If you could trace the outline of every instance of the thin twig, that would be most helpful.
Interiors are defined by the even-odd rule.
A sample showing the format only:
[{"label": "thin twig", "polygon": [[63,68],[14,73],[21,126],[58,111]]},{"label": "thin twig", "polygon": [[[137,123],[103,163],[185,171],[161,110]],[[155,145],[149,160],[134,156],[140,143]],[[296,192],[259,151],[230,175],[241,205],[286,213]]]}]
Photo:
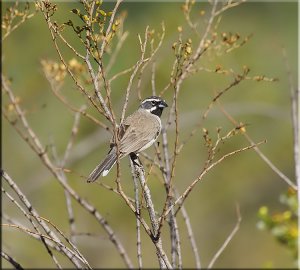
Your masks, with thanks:
[{"label": "thin twig", "polygon": [[[47,238],[53,239],[56,242],[61,244],[61,242],[59,239],[43,220],[39,218],[40,216],[36,210],[33,207],[25,195],[16,184],[5,171],[2,171],[2,177],[16,193],[17,194],[19,198],[26,207],[30,213],[42,227],[45,231],[47,234]],[[67,249],[64,245],[60,245],[62,251],[70,260],[76,267],[81,267],[81,265],[78,260],[79,258],[75,256],[71,253],[69,249]],[[38,234],[40,233],[35,233]]]},{"label": "thin twig", "polygon": [[[155,56],[162,45],[165,35],[165,26],[163,21],[161,24],[162,29],[162,33],[160,37],[159,42],[155,49],[153,47],[154,40],[153,38],[150,42],[151,55],[147,58],[147,62],[141,67],[139,77],[138,75],[137,88],[138,97],[141,102],[142,98],[141,93],[141,88],[142,76],[146,67],[152,60]],[[147,36],[145,36],[145,44],[147,41],[148,35],[148,31],[146,32]],[[144,49],[145,51],[145,48]],[[152,75],[153,77],[153,74]]]},{"label": "thin twig", "polygon": [[85,264],[91,269],[92,269],[89,264],[88,262],[82,254],[78,249],[72,242],[74,242],[70,239],[69,241],[68,237],[66,237],[64,233],[54,224],[48,219],[41,217],[39,218],[45,221],[51,225],[66,241],[73,249],[78,255]]},{"label": "thin twig", "polygon": [[129,97],[134,79],[139,69],[144,62],[145,58],[144,59],[145,55],[146,47],[148,40],[148,32],[149,26],[147,26],[145,32],[145,36],[144,43],[142,43],[140,36],[139,34],[138,38],[139,37],[141,53],[141,57],[140,58],[135,65],[135,67],[130,77],[127,88],[126,89],[125,99],[122,111],[121,119],[120,122],[122,123],[125,117],[125,115],[127,107],[129,101]]},{"label": "thin twig", "polygon": [[3,258],[11,264],[14,268],[18,270],[22,270],[24,269],[13,257],[9,255],[4,251],[2,249],[1,254],[2,258]]},{"label": "thin twig", "polygon": [[[40,234],[41,234],[38,228],[38,227],[33,220],[30,215],[28,215],[26,211],[23,208],[8,192],[2,187],[2,191],[9,199],[9,200],[19,208],[24,215],[30,222],[33,226],[35,231]],[[50,249],[46,240],[42,235],[39,240],[41,240],[47,251],[47,252],[50,256],[54,262],[56,266],[60,269],[62,269],[62,268],[57,259],[54,255]]]},{"label": "thin twig", "polygon": [[237,221],[235,226],[224,242],[220,248],[215,254],[209,264],[207,268],[210,269],[211,269],[216,261],[220,256],[228,245],[232,239],[239,229],[242,218],[240,212],[239,206],[237,203],[236,207]]},{"label": "thin twig", "polygon": [[[96,75],[94,70],[90,61],[90,52],[88,47],[86,50],[86,53],[85,62],[88,68],[89,73],[91,77],[96,95],[105,113],[106,118],[112,123],[114,122],[113,112],[107,106],[105,103],[105,101],[100,91],[99,85],[99,81],[98,75]],[[106,81],[104,73],[102,60],[100,60],[98,61],[99,67],[101,70],[102,78]],[[104,87],[108,94],[109,92],[110,94],[109,85],[107,84],[105,84],[105,87]]]},{"label": "thin twig", "polygon": [[[56,244],[62,249],[68,250],[68,252],[70,252],[73,257],[80,258],[77,254],[65,246],[61,241],[53,239],[53,238],[47,235],[35,232],[32,231],[27,228],[24,227],[19,225],[13,224],[8,224],[2,223],[1,225],[2,227],[6,227],[15,228],[20,230],[30,235],[36,235],[49,240]],[[92,268],[88,266],[86,267],[82,267],[81,265],[80,269],[92,269]]]},{"label": "thin twig", "polygon": [[[79,112],[75,114],[73,126],[72,128],[70,137],[68,142],[66,148],[63,158],[60,164],[63,168],[64,167],[70,155],[71,150],[74,144],[74,140],[76,135],[77,135],[79,129],[80,113],[81,112]],[[80,111],[82,111],[86,109],[86,106],[82,106],[80,109]]]},{"label": "thin twig", "polygon": [[[299,150],[300,145],[299,140],[300,131],[299,116],[299,88],[294,87],[292,74],[290,66],[288,61],[287,54],[285,48],[282,48],[282,52],[286,67],[286,71],[287,73],[290,91],[291,107],[291,114],[293,134],[293,142],[295,174],[296,181],[297,185],[297,189],[298,211],[298,233],[300,230],[300,189],[299,191],[300,183],[300,158],[299,154],[300,148]],[[299,233],[297,238],[298,248],[298,258],[297,262],[298,264],[298,268],[300,268],[300,235]]]},{"label": "thin twig", "polygon": [[[5,31],[7,32],[2,36],[2,44],[4,40],[21,25],[26,21],[34,16],[36,12],[34,13],[28,14],[26,10],[25,12],[27,13],[23,16],[22,15],[22,19],[12,27],[10,24],[9,31]],[[12,25],[12,21],[16,16],[14,14],[15,9],[14,9],[11,15],[12,15],[11,22],[10,22]],[[19,2],[20,1],[16,1],[15,4],[14,8],[16,8]]]},{"label": "thin twig", "polygon": [[247,75],[249,71],[249,69],[245,68],[242,74],[237,74],[233,81],[228,85],[217,93],[213,98],[202,115],[201,119],[200,120],[195,126],[186,139],[184,139],[178,148],[178,152],[181,152],[183,148],[192,137],[194,136],[201,126],[203,121],[206,119],[214,104],[219,101],[219,99],[233,87],[236,86],[244,80]]},{"label": "thin twig", "polygon": [[[2,84],[3,88],[8,94],[13,105],[14,105],[16,112],[24,127],[26,131],[30,136],[31,140],[19,130],[9,118],[6,118],[9,122],[29,145],[37,155],[38,155],[42,162],[56,178],[65,190],[87,211],[99,222],[105,231],[109,236],[110,241],[114,244],[121,257],[125,263],[127,267],[132,268],[132,264],[130,259],[125,249],[113,230],[108,223],[97,210],[96,208],[85,200],[74,191],[64,179],[63,177],[65,177],[61,169],[57,170],[56,166],[51,162],[47,153],[36,135],[29,125],[25,116],[19,105],[17,103],[10,87],[2,79]],[[45,227],[49,229],[46,223],[43,222]]]},{"label": "thin twig", "polygon": [[219,16],[220,15],[224,12],[229,9],[237,6],[247,1],[245,0],[242,0],[238,1],[227,1],[229,2],[217,11],[215,12],[215,16]]},{"label": "thin twig", "polygon": [[50,88],[54,95],[65,105],[72,111],[76,113],[79,112],[84,116],[88,118],[91,121],[100,126],[107,131],[111,132],[108,126],[101,122],[97,119],[91,115],[86,112],[86,110],[77,109],[76,107],[70,104],[64,96],[60,93],[59,92],[59,88],[57,84],[45,73],[47,72],[44,72],[45,76],[50,84],[51,86]]},{"label": "thin twig", "polygon": [[[117,0],[116,4],[115,5],[111,15],[109,24],[106,30],[106,36],[109,36],[109,34],[111,30],[112,26],[114,22],[114,19],[120,4],[121,4],[123,0]],[[107,42],[106,38],[105,38],[102,43],[99,56],[101,57],[99,58],[102,58],[104,51],[106,44],[107,46]]]},{"label": "thin twig", "polygon": [[137,219],[136,217],[137,243],[137,250],[138,268],[141,269],[142,269],[143,265],[142,260],[141,239],[140,222],[141,211],[139,199],[138,181],[137,179],[134,170],[134,166],[132,161],[130,158],[130,162],[134,186],[135,202],[136,211]]},{"label": "thin twig", "polygon": [[135,169],[138,174],[140,182],[143,192],[146,203],[146,205],[150,219],[152,228],[153,230],[153,235],[152,240],[155,245],[157,250],[157,254],[159,262],[161,268],[165,268],[166,267],[170,269],[172,268],[172,267],[166,255],[163,250],[162,245],[162,241],[159,235],[157,235],[158,231],[158,225],[157,220],[155,214],[155,212],[150,190],[146,182],[143,169],[140,165],[135,165]]},{"label": "thin twig", "polygon": [[78,57],[83,60],[86,58],[78,52],[63,36],[60,31],[57,31],[56,33],[60,38],[65,45]]},{"label": "thin twig", "polygon": [[[190,241],[192,248],[193,253],[195,258],[196,265],[196,269],[201,269],[201,263],[199,254],[196,241],[194,235],[188,214],[186,209],[184,205],[182,205],[181,209],[181,213],[182,215],[187,228],[188,237]],[[179,196],[177,192],[176,196]]]},{"label": "thin twig", "polygon": [[[58,252],[62,252],[58,245],[57,245],[53,242],[47,239],[44,239],[47,245]],[[7,221],[7,223],[18,225],[21,227],[22,227],[22,224],[13,219],[9,217],[5,214],[3,214],[3,219]],[[36,240],[41,241],[41,236],[34,234],[30,234],[30,232],[28,232],[28,235]]]},{"label": "thin twig", "polygon": [[48,26],[54,46],[59,56],[60,60],[64,65],[69,74],[73,80],[79,91],[85,95],[94,107],[98,110],[100,114],[104,115],[107,119],[110,119],[109,116],[107,108],[105,104],[101,103],[104,113],[95,102],[91,95],[88,94],[88,93],[81,84],[80,85],[77,79],[71,70],[63,57],[60,49],[57,43],[56,37],[57,31],[56,27],[54,26],[53,25],[45,10],[41,4],[41,10],[44,16]]},{"label": "thin twig", "polygon": [[252,145],[250,145],[246,147],[241,148],[231,152],[224,155],[216,161],[207,167],[205,167],[199,175],[186,189],[181,196],[178,197],[171,207],[169,207],[165,213],[164,219],[168,214],[175,205],[179,205],[175,213],[175,215],[177,214],[183,204],[185,200],[198,182],[203,179],[204,176],[212,169],[217,165],[224,161],[226,159],[241,152],[254,148],[254,147],[266,142],[265,140]]},{"label": "thin twig", "polygon": [[[270,167],[272,171],[276,174],[292,188],[295,190],[299,190],[298,189],[297,185],[294,184],[291,179],[290,179],[278,168],[275,165],[258,147],[254,147],[255,152],[259,155],[262,160]],[[229,120],[231,122],[235,125],[233,126],[238,126],[239,124],[233,117],[233,116],[228,113],[221,104],[222,103],[218,102],[219,107],[222,112]],[[248,132],[244,132],[242,133],[250,144],[254,144],[254,142],[251,138],[247,133]]]},{"label": "thin twig", "polygon": [[129,32],[124,32],[119,39],[116,47],[113,53],[110,58],[110,60],[106,68],[107,75],[109,73],[115,62],[117,58],[118,54],[122,47],[129,34]]}]

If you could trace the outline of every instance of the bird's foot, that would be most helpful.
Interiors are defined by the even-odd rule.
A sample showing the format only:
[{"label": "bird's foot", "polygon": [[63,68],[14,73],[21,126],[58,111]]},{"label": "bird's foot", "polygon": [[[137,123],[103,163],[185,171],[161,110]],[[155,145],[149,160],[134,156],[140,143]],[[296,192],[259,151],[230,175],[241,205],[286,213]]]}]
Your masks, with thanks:
[{"label": "bird's foot", "polygon": [[145,172],[142,164],[137,154],[133,153],[131,153],[130,156],[131,159],[135,168],[136,176],[139,177],[141,173],[144,174],[145,174]]}]

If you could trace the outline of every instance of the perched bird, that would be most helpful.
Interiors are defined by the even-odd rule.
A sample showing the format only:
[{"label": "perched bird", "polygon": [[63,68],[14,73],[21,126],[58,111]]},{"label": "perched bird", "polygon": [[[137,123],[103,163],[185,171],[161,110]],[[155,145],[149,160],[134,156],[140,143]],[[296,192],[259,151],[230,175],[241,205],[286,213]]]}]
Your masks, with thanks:
[{"label": "perched bird", "polygon": [[[164,108],[168,106],[164,100],[156,96],[151,96],[142,101],[137,111],[136,111],[125,119],[120,125],[118,132],[120,159],[130,154],[137,154],[149,147],[154,143],[161,131],[161,122],[160,117]],[[101,175],[106,176],[117,161],[117,148],[112,138],[112,142],[110,146],[110,150],[105,158],[91,173],[88,178],[87,182],[93,182]]]}]

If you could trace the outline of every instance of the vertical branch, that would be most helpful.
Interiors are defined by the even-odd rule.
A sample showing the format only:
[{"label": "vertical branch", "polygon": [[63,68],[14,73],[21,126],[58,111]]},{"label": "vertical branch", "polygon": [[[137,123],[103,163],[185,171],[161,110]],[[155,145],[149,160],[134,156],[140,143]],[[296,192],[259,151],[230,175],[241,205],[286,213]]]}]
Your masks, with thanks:
[{"label": "vertical branch", "polygon": [[162,144],[164,156],[164,160],[166,173],[166,180],[170,179],[170,161],[168,147],[168,140],[167,135],[166,128],[162,128],[162,139],[163,143]]},{"label": "vertical branch", "polygon": [[120,122],[122,123],[125,117],[125,114],[129,100],[129,97],[133,81],[139,69],[144,62],[145,58],[146,44],[147,46],[148,38],[148,32],[149,26],[147,26],[145,30],[144,39],[144,43],[142,43],[140,35],[138,35],[139,39],[141,52],[141,56],[137,63],[136,64],[134,70],[131,75],[129,81],[126,91],[124,104],[123,106],[121,118]]},{"label": "vertical branch", "polygon": [[[171,246],[172,264],[173,268],[183,269],[182,268],[182,264],[181,247],[181,243],[180,239],[179,230],[175,214],[174,209],[172,209],[170,213],[170,226]],[[178,264],[176,264],[176,259],[178,256]],[[169,204],[171,207],[171,200]]]},{"label": "vertical branch", "polygon": [[[153,231],[153,235],[156,236],[158,231],[158,224],[155,216],[155,212],[153,202],[151,196],[150,190],[146,182],[145,178],[144,173],[141,168],[136,166],[136,169],[139,175],[139,179],[141,184],[144,195],[145,201],[146,201],[146,205],[149,215]],[[164,261],[163,258],[162,259],[160,255],[157,251],[157,253],[159,260],[160,268],[165,268],[166,266]],[[162,241],[160,237],[157,239],[155,239],[159,248],[162,248]]]},{"label": "vertical branch", "polygon": [[[112,28],[113,22],[114,24],[114,20],[117,10],[118,10],[119,6],[123,0],[117,0],[117,1],[111,15],[109,24],[106,31],[107,35],[107,37],[110,32]],[[105,48],[105,47],[107,44],[107,39],[105,38],[102,43],[100,51],[100,58],[102,58]]]},{"label": "vertical branch", "polygon": [[[145,43],[147,38],[148,40],[148,34],[151,38],[150,42],[150,56],[146,59],[147,61],[144,66],[141,67],[139,77],[138,75],[137,87],[136,87],[139,100],[141,101],[142,100],[141,89],[142,76],[144,71],[147,66],[152,60],[160,48],[164,39],[165,35],[165,27],[164,22],[161,23],[162,31],[158,44],[154,50],[154,39],[152,35],[152,31],[147,31],[147,36],[145,36]],[[156,85],[153,85],[155,78],[154,70],[155,66],[155,62],[153,62],[152,69],[152,77],[151,79],[152,87]],[[156,92],[154,88],[151,90]]]},{"label": "vertical branch", "polygon": [[126,33],[123,33],[119,39],[119,40],[114,51],[112,57],[111,55],[110,60],[106,67],[106,73],[109,73],[115,62],[117,58],[119,52],[123,45],[129,34],[129,32],[124,32]]},{"label": "vertical branch", "polygon": [[[189,239],[192,247],[192,250],[194,254],[196,265],[196,269],[201,269],[201,264],[200,257],[199,255],[197,246],[193,232],[189,217],[185,208],[184,205],[181,208],[181,212],[187,228],[188,236]],[[178,196],[178,194],[175,195]]]},{"label": "vertical branch", "polygon": [[150,220],[153,232],[152,236],[152,240],[156,247],[156,251],[160,266],[160,268],[172,268],[172,267],[166,255],[163,250],[162,245],[162,240],[160,236],[159,234],[158,236],[158,223],[155,215],[155,211],[152,199],[150,190],[146,182],[143,168],[140,162],[136,156],[132,155],[131,154],[131,158],[134,164],[135,171],[138,175],[143,192]]},{"label": "vertical branch", "polygon": [[130,158],[131,172],[133,177],[134,187],[135,198],[136,216],[137,216],[136,219],[137,239],[137,250],[138,268],[141,269],[142,269],[143,266],[142,261],[141,241],[140,222],[141,214],[140,209],[141,211],[139,200],[139,196],[138,183],[134,170],[134,166],[132,161]]},{"label": "vertical branch", "polygon": [[[180,237],[176,218],[175,214],[174,209],[171,209],[169,216],[170,222],[169,220],[170,231],[171,245],[172,265],[174,268],[178,268],[181,269],[182,267],[181,250],[180,241]],[[168,154],[168,150],[165,146],[164,149],[166,165],[166,174],[164,174],[164,183],[167,195],[166,201],[161,216],[162,217],[167,208],[172,206],[173,198],[171,191],[170,193],[170,189],[174,190],[173,189],[170,182],[170,176],[171,176],[170,172],[170,168],[168,158],[169,160]],[[162,233],[161,232],[162,227],[163,223],[163,219],[161,219],[159,225],[159,229],[158,234]],[[164,133],[165,135],[163,141],[163,145],[167,146],[167,139],[165,131]],[[176,257],[178,257],[178,265],[176,265]]]},{"label": "vertical branch", "polygon": [[[152,95],[155,96],[156,96],[156,92],[155,79],[155,74],[156,64],[157,63],[153,62],[151,70],[151,79]],[[152,43],[151,44],[152,46]]]},{"label": "vertical branch", "polygon": [[287,57],[286,51],[283,47],[282,52],[285,62],[289,85],[290,89],[291,109],[292,127],[293,131],[294,149],[294,159],[295,171],[295,175],[297,186],[298,209],[298,264],[298,268],[300,268],[300,212],[300,189],[299,191],[300,183],[300,161],[299,150],[300,152],[299,146],[300,148],[299,142],[300,138],[299,137],[300,133],[299,114],[299,88],[294,87],[291,69]]},{"label": "vertical branch", "polygon": [[[176,160],[178,153],[179,133],[178,114],[178,110],[177,99],[179,91],[180,84],[175,84],[174,99],[174,103],[173,101],[174,106],[175,116],[175,122],[176,130],[174,148],[174,154],[173,161],[171,169],[167,170],[167,174],[171,176],[165,180],[165,184],[167,196],[164,205],[159,224],[158,233],[159,234],[160,234],[163,226],[166,215],[165,214],[167,210],[170,206],[172,204],[173,194],[172,179],[174,178],[175,172]],[[165,134],[164,139],[164,143],[167,147],[167,138]],[[171,218],[172,222],[171,224],[175,225],[175,218]],[[166,160],[166,154],[167,150],[166,147],[164,151],[165,155],[165,162]],[[170,213],[171,217],[174,214],[172,209]],[[173,239],[172,236],[171,239]]]},{"label": "vertical branch", "polygon": [[[172,209],[169,216],[170,220],[169,224],[170,226],[171,249],[172,261],[172,265],[175,269],[177,267],[182,269],[181,250],[180,243],[180,239],[178,227],[175,215],[173,209]],[[166,130],[164,127],[162,130],[163,149],[165,168],[165,172],[163,175],[164,179],[164,183],[167,195],[166,201],[162,215],[163,215],[164,211],[166,211],[167,207],[171,207],[172,203],[172,195],[171,197],[168,189],[173,188],[170,184],[171,175],[170,168],[169,157],[168,144],[168,140]],[[163,221],[161,218],[159,230],[159,234],[162,227]],[[176,264],[176,257],[178,257],[178,267]]]},{"label": "vertical branch", "polygon": [[[65,151],[65,153],[60,165],[62,170],[64,168],[68,158],[70,154],[70,152],[74,142],[74,139],[78,131],[79,122],[80,118],[80,112],[82,111],[86,108],[85,107],[84,105],[80,110],[80,111],[75,114],[75,117],[73,126],[71,131],[71,135]],[[70,233],[70,238],[71,242],[74,242],[75,240],[74,236],[76,231],[75,220],[72,204],[71,197],[69,193],[65,190],[64,193],[65,193],[66,203],[68,213],[69,217]],[[61,177],[66,181],[68,180],[64,177]]]},{"label": "vertical branch", "polygon": [[173,192],[172,184],[172,180],[175,174],[176,160],[178,154],[179,134],[178,111],[178,96],[181,86],[183,82],[186,78],[189,70],[200,57],[207,48],[204,46],[207,36],[209,33],[215,18],[215,14],[218,1],[215,0],[212,5],[211,14],[204,33],[194,54],[188,63],[183,67],[181,61],[180,57],[180,53],[182,49],[181,40],[181,33],[179,37],[180,45],[178,51],[179,53],[175,62],[174,71],[175,71],[174,82],[174,97],[172,105],[170,111],[168,121],[166,128],[167,129],[171,123],[171,117],[174,110],[175,118],[176,135],[174,147],[174,155],[171,169],[170,174],[170,178],[168,178],[167,196],[160,219],[158,232],[160,235],[166,216],[166,212],[170,213],[173,211],[168,211],[168,209],[172,210],[170,207],[172,199],[172,190]]},{"label": "vertical branch", "polygon": [[[86,52],[85,62],[88,68],[88,70],[92,79],[93,84],[95,92],[100,103],[105,113],[106,118],[112,123],[114,122],[113,119],[113,114],[111,110],[106,106],[104,99],[100,91],[99,86],[98,75],[96,75],[93,69],[92,65],[90,61],[90,52],[88,48],[87,47]],[[105,82],[105,77],[103,67],[102,61],[101,59],[98,61],[97,62],[101,71],[102,77]],[[109,92],[110,94],[109,88],[108,90],[109,86],[107,83],[108,86],[106,87],[105,88],[108,94]]]},{"label": "vertical branch", "polygon": [[74,144],[74,140],[76,135],[77,135],[78,131],[79,128],[78,128],[80,120],[80,115],[86,108],[86,106],[82,106],[79,111],[75,114],[73,126],[71,130],[71,134],[65,151],[64,156],[61,162],[61,166],[64,167],[70,155],[70,152]]}]

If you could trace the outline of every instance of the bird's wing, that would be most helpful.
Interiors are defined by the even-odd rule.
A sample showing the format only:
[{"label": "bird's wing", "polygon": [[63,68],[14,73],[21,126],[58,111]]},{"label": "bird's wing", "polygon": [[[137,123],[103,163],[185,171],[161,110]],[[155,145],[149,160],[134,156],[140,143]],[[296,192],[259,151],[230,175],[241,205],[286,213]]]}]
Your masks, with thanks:
[{"label": "bird's wing", "polygon": [[[121,123],[117,131],[118,136],[118,140],[121,140],[123,137],[125,133],[129,126],[123,122],[124,123]],[[112,148],[116,145],[115,142],[115,135],[113,134],[110,140],[110,148]]]},{"label": "bird's wing", "polygon": [[132,152],[137,152],[151,141],[156,139],[156,138],[160,132],[160,122],[159,118],[151,114],[137,113],[137,112],[126,118],[123,124],[126,125],[127,128],[120,142],[120,150],[124,155],[128,154]]}]

